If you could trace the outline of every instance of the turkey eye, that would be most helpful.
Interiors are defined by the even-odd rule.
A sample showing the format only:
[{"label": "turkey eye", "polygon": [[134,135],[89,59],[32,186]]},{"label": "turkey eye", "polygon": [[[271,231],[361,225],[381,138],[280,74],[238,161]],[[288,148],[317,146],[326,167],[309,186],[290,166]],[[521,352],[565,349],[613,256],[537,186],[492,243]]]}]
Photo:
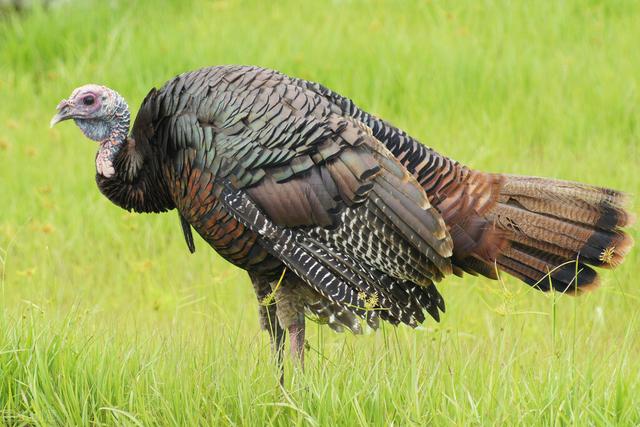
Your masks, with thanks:
[{"label": "turkey eye", "polygon": [[87,96],[82,99],[83,104],[89,106],[89,105],[93,105],[95,101],[93,96]]}]

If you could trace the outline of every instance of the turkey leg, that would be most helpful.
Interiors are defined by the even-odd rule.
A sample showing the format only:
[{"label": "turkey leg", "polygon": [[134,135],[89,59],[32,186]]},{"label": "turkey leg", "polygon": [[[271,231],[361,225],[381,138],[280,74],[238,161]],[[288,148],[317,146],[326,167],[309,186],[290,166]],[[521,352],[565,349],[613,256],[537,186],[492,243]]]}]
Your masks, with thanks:
[{"label": "turkey leg", "polygon": [[301,321],[295,323],[289,326],[288,329],[290,336],[290,347],[291,355],[293,360],[298,363],[301,368],[304,368],[304,361],[305,339],[305,320],[303,315]]},{"label": "turkey leg", "polygon": [[254,274],[249,273],[259,305],[259,319],[261,328],[268,331],[273,355],[275,361],[281,371],[280,383],[283,383],[283,356],[285,332],[278,321],[275,300],[270,302],[264,300],[270,296],[272,291],[271,286],[271,281],[267,278]]}]

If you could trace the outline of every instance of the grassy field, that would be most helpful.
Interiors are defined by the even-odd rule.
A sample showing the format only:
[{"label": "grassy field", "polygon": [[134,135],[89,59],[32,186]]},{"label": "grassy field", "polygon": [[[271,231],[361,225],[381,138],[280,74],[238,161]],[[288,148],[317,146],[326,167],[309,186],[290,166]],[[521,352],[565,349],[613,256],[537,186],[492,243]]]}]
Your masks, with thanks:
[{"label": "grassy field", "polygon": [[285,389],[278,388],[277,374],[269,363],[268,336],[258,331],[256,301],[245,273],[227,264],[198,239],[196,255],[188,254],[176,214],[136,215],[120,210],[99,194],[94,181],[95,144],[85,140],[71,123],[48,129],[55,105],[75,87],[93,81],[118,89],[136,110],[147,91],[178,73],[206,65],[229,63],[257,64],[326,84],[420,138],[423,142],[475,168],[501,172],[554,176],[640,193],[640,3],[631,0],[366,2],[353,0],[299,3],[291,1],[269,6],[260,1],[96,1],[74,1],[54,9],[0,17],[0,421],[8,425],[539,425],[640,425],[640,250],[634,250],[620,269],[604,272],[600,291],[578,298],[539,293],[506,276],[503,284],[473,277],[449,278],[439,285],[449,310],[440,324],[428,320],[420,329],[386,327],[377,333],[356,337],[309,325],[309,349],[304,376],[288,365]]}]

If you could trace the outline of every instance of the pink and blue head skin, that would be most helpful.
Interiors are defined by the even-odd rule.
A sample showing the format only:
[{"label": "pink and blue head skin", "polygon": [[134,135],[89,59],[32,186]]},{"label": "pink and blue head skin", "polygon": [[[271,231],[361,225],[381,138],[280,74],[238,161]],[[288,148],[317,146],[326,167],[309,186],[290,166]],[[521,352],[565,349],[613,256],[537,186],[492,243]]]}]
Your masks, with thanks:
[{"label": "pink and blue head skin", "polygon": [[126,140],[129,129],[130,117],[128,106],[124,98],[115,91],[105,86],[94,84],[88,84],[75,89],[69,98],[61,101],[57,107],[57,112],[49,123],[51,127],[62,121],[72,119],[88,139],[100,142],[100,148],[96,161],[97,172],[106,177],[111,177],[115,173],[112,162],[114,156],[118,149]]}]

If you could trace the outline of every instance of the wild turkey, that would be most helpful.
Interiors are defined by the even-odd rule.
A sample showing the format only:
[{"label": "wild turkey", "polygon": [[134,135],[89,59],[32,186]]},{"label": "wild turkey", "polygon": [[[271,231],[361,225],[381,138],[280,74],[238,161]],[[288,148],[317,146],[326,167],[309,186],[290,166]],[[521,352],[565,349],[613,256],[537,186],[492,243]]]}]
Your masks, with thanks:
[{"label": "wild turkey", "polygon": [[[434,284],[448,274],[479,274],[495,280],[499,269],[538,289],[577,293],[598,286],[598,276],[590,266],[610,268],[619,264],[632,246],[632,239],[620,229],[630,224],[633,218],[625,209],[625,194],[612,190],[558,180],[486,173],[472,170],[431,150],[392,125],[361,110],[349,100],[320,85],[254,66],[218,66],[181,74],[158,90],[152,89],[143,102],[129,137],[129,109],[123,98],[113,90],[99,85],[83,85],[59,104],[51,125],[72,118],[87,137],[101,143],[96,158],[96,181],[102,193],[120,207],[138,212],[162,212],[177,208],[189,250],[194,250],[191,226],[224,258],[249,272],[260,303],[275,295],[275,304],[260,306],[262,326],[269,330],[275,350],[281,349],[285,327],[291,334],[292,354],[303,357],[305,309],[338,330],[345,327],[359,333],[361,317],[374,329],[381,320],[415,326],[424,321],[424,310],[436,320],[446,307]],[[285,266],[289,271],[279,280]]]}]

